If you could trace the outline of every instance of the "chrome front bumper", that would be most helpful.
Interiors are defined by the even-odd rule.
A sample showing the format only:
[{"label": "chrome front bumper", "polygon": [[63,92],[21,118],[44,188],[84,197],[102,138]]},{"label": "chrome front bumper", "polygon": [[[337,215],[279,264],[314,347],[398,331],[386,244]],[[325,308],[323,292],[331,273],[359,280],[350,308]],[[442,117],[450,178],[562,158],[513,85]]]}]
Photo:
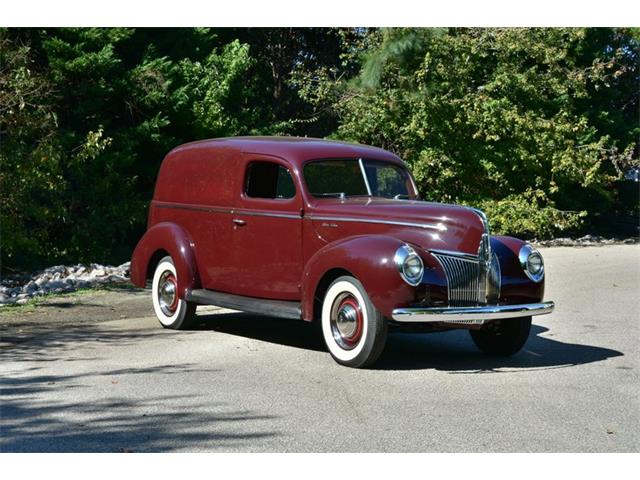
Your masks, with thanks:
[{"label": "chrome front bumper", "polygon": [[467,307],[442,307],[431,308],[427,307],[397,308],[392,311],[392,319],[398,322],[427,323],[438,322],[460,324],[480,325],[492,320],[548,314],[554,310],[554,302],[548,302],[512,305],[494,305]]}]

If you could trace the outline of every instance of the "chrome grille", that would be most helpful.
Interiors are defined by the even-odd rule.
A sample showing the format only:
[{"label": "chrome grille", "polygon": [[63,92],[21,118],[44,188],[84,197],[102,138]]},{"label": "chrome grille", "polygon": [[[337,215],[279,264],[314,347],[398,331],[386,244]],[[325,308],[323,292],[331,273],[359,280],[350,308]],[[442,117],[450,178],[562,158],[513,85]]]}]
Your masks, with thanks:
[{"label": "chrome grille", "polygon": [[442,254],[434,253],[434,255],[441,264],[445,272],[447,279],[449,306],[473,306],[486,303],[486,276],[480,263],[477,259],[473,259]]}]

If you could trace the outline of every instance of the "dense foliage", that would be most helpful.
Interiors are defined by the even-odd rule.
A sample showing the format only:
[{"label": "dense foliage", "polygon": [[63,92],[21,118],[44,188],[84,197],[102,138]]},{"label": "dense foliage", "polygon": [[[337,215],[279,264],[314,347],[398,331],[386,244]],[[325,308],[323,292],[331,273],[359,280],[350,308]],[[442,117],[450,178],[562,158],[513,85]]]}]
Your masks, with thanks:
[{"label": "dense foliage", "polygon": [[145,227],[146,212],[160,161],[174,145],[200,138],[253,134],[327,136],[380,146],[396,152],[410,164],[424,198],[477,205],[487,210],[494,231],[529,236],[544,236],[592,225],[614,213],[638,214],[637,205],[620,202],[616,183],[630,166],[638,164],[638,91],[639,35],[631,29],[114,29],[0,29],[0,212],[3,268],[29,268],[49,261],[125,261]]}]

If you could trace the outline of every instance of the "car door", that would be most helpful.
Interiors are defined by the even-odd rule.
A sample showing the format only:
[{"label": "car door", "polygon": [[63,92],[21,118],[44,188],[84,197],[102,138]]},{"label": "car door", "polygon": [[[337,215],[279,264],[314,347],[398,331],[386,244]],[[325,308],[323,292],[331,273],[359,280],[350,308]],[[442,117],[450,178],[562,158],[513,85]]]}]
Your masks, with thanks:
[{"label": "car door", "polygon": [[233,252],[236,269],[234,280],[236,293],[247,296],[287,300],[298,300],[300,295],[302,268],[302,197],[291,173],[291,168],[284,160],[273,157],[248,156],[245,160],[245,172],[243,185],[238,204],[232,215],[233,229]]}]

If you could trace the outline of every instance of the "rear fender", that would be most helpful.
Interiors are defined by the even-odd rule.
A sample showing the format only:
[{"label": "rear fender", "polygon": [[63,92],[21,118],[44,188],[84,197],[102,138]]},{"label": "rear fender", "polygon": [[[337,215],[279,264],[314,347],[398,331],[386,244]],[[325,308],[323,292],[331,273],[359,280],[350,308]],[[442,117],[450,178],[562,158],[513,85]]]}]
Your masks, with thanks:
[{"label": "rear fender", "polygon": [[180,298],[184,298],[187,292],[199,287],[200,283],[195,256],[195,245],[188,234],[179,225],[169,222],[160,222],[149,228],[137,245],[133,253],[131,263],[131,282],[138,287],[144,287],[148,278],[149,261],[157,254],[163,251],[170,255],[175,265],[178,283],[178,293]]}]

